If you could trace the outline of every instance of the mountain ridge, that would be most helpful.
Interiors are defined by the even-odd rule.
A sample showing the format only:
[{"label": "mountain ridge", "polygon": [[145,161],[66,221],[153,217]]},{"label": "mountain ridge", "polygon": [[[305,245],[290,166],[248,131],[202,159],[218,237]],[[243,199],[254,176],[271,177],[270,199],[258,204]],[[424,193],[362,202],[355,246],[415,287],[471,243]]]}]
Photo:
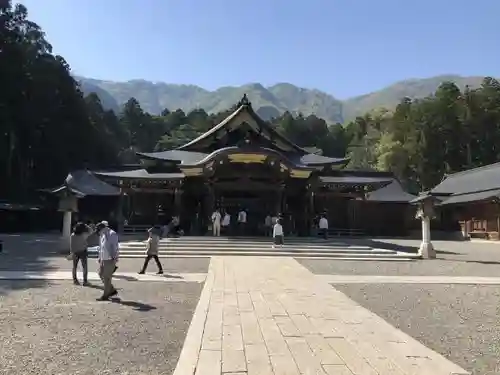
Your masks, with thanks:
[{"label": "mountain ridge", "polygon": [[286,110],[294,114],[302,113],[306,115],[314,114],[330,123],[342,123],[381,107],[393,109],[403,97],[420,98],[432,94],[443,81],[454,81],[461,90],[466,86],[478,87],[484,77],[478,76],[464,76],[447,74],[426,78],[413,78],[396,82],[379,90],[340,101],[332,95],[315,88],[310,89],[283,82],[268,86],[255,82],[237,86],[224,86],[211,91],[192,84],[171,84],[163,82],[153,82],[141,79],[135,79],[122,82],[81,77],[74,77],[78,80],[85,95],[95,91],[100,98],[105,108],[117,111],[130,97],[135,97],[145,111],[157,115],[164,109],[174,110],[180,108],[186,112],[198,108],[202,108],[211,114],[226,110],[236,103],[246,93],[258,113],[266,119],[278,116]]}]

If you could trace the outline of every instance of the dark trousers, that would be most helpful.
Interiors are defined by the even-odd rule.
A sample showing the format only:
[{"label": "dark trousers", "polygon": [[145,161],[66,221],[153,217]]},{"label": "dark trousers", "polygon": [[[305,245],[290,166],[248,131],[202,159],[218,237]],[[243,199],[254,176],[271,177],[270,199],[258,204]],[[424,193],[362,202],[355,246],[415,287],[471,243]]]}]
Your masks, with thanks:
[{"label": "dark trousers", "polygon": [[88,274],[88,254],[86,250],[85,252],[79,253],[74,254],[73,259],[72,276],[75,281],[77,280],[77,271],[78,263],[81,262],[83,273],[83,278],[84,282],[87,282]]},{"label": "dark trousers", "polygon": [[148,264],[151,259],[154,259],[156,264],[158,268],[158,271],[161,272],[163,271],[161,263],[159,259],[158,255],[150,255],[148,254],[145,259],[141,272],[145,272],[147,268]]},{"label": "dark trousers", "polygon": [[328,229],[320,229],[320,233],[321,235],[324,239],[328,239]]}]

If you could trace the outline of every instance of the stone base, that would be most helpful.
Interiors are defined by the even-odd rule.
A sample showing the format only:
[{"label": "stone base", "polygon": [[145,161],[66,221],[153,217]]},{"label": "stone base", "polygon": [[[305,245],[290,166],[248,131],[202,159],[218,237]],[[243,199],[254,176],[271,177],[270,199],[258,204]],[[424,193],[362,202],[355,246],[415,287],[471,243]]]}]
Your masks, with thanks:
[{"label": "stone base", "polygon": [[436,252],[431,242],[427,243],[422,242],[419,249],[419,253],[422,257],[424,259],[435,259],[436,257]]}]

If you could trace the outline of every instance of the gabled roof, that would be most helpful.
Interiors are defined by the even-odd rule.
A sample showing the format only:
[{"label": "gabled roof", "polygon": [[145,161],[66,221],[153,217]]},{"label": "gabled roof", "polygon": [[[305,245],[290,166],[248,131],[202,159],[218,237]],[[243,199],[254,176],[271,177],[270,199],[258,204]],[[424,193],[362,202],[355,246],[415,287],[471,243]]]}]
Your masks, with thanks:
[{"label": "gabled roof", "polygon": [[167,161],[172,161],[181,164],[195,164],[202,160],[208,156],[208,154],[199,152],[178,150],[171,150],[167,151],[147,153],[137,153],[137,155],[143,158],[154,160]]},{"label": "gabled roof", "polygon": [[89,171],[85,170],[77,170],[69,173],[63,185],[51,191],[51,193],[59,193],[64,191],[68,191],[80,197],[88,196],[115,196],[120,195],[120,189],[101,180]]},{"label": "gabled roof", "polygon": [[441,183],[439,184],[430,191],[432,195],[441,194],[462,194],[485,191],[495,189],[500,189],[500,163],[496,163],[472,169],[445,176]]},{"label": "gabled roof", "polygon": [[[281,144],[281,148],[277,147],[286,157],[295,163],[308,166],[337,165],[346,164],[349,158],[335,158],[323,156],[319,154],[320,149],[309,150],[302,148],[278,132],[269,124],[260,118],[256,112],[254,111],[250,102],[245,94],[239,103],[237,109],[222,121],[198,137],[174,150],[160,152],[146,153],[136,153],[140,158],[152,160],[165,161],[169,161],[184,165],[194,165],[198,164],[208,157],[211,153],[200,152],[200,142],[204,141],[222,130],[233,131],[238,127],[248,123],[242,117],[252,119],[258,127],[258,129],[253,129],[254,132],[260,136],[264,133],[270,134],[267,138],[271,138]],[[236,124],[238,118],[242,121]],[[286,149],[283,149],[283,145],[286,145]],[[235,127],[231,127],[234,123]]]},{"label": "gabled roof", "polygon": [[439,204],[443,205],[460,204],[464,204],[474,202],[489,201],[494,200],[498,201],[500,198],[500,189],[494,189],[480,192],[463,194],[454,194],[448,197],[443,201]]},{"label": "gabled roof", "polygon": [[388,185],[380,189],[374,191],[367,194],[366,201],[384,202],[403,203],[407,203],[411,201],[416,198],[416,196],[408,193],[404,190],[400,183],[397,179],[393,178],[392,182]]},{"label": "gabled roof", "polygon": [[135,179],[142,180],[140,179],[151,180],[172,180],[185,178],[183,173],[150,173],[144,169],[137,169],[135,170],[122,171],[104,172],[93,172],[96,176],[109,177],[121,179]]},{"label": "gabled roof", "polygon": [[[191,151],[177,150],[148,153],[137,153],[138,156],[145,159],[163,161],[170,161],[182,165],[197,165],[214,153],[209,154],[205,153]],[[344,164],[348,162],[349,158],[333,158],[315,154],[307,154],[303,155],[297,154],[284,155],[296,164],[300,164],[308,166],[318,166],[332,164]],[[214,152],[220,151],[218,150]]]},{"label": "gabled roof", "polygon": [[200,142],[215,134],[222,129],[226,128],[242,115],[247,114],[252,119],[253,119],[260,129],[259,133],[263,131],[263,130],[269,134],[275,139],[285,144],[302,156],[310,153],[310,152],[299,146],[278,132],[269,124],[265,121],[253,110],[252,105],[245,93],[243,97],[240,101],[236,110],[218,124],[213,127],[203,134],[184,145],[177,148],[177,150],[184,150],[188,151]]}]

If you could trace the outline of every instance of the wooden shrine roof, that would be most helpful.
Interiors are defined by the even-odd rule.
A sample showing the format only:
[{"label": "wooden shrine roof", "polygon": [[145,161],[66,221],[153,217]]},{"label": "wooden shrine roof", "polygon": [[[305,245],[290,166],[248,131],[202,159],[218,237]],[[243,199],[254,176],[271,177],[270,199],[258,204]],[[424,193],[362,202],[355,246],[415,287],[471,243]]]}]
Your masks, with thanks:
[{"label": "wooden shrine roof", "polygon": [[464,171],[445,176],[441,183],[429,191],[433,195],[437,195],[442,194],[446,195],[472,193],[496,189],[500,189],[500,163],[496,163]]},{"label": "wooden shrine roof", "polygon": [[243,97],[240,101],[236,110],[218,124],[213,127],[203,134],[182,146],[178,147],[178,150],[188,150],[201,141],[209,137],[219,131],[227,127],[231,122],[239,117],[243,113],[248,114],[258,125],[261,130],[264,130],[270,134],[275,138],[288,145],[292,149],[302,155],[307,154],[308,152],[284,136],[278,132],[258,115],[253,109],[251,104],[245,93]]},{"label": "wooden shrine roof", "polygon": [[150,173],[144,169],[138,169],[134,170],[125,171],[103,172],[94,172],[95,175],[105,177],[110,177],[120,179],[135,179],[142,180],[140,179],[157,180],[163,180],[182,179],[186,176],[182,173]]},{"label": "wooden shrine roof", "polygon": [[115,196],[120,195],[120,189],[101,180],[88,170],[77,170],[69,173],[63,185],[55,189],[50,190],[50,192],[55,194],[65,192],[63,191],[68,191],[80,197],[89,196]]},{"label": "wooden shrine roof", "polygon": [[500,163],[495,163],[472,169],[463,171],[445,176],[441,182],[427,193],[437,198],[441,201],[440,205],[463,204],[482,201],[500,199]]},{"label": "wooden shrine roof", "polygon": [[[209,159],[209,156],[219,152],[224,149],[219,149],[210,154],[197,152],[178,150],[172,150],[160,152],[146,153],[137,153],[139,157],[151,160],[166,161],[174,162],[184,166],[196,165],[200,163],[205,159]],[[332,164],[335,165],[339,165],[347,163],[349,159],[347,158],[333,158],[315,154],[298,155],[296,154],[283,155],[297,165],[310,166],[319,166]]]}]

